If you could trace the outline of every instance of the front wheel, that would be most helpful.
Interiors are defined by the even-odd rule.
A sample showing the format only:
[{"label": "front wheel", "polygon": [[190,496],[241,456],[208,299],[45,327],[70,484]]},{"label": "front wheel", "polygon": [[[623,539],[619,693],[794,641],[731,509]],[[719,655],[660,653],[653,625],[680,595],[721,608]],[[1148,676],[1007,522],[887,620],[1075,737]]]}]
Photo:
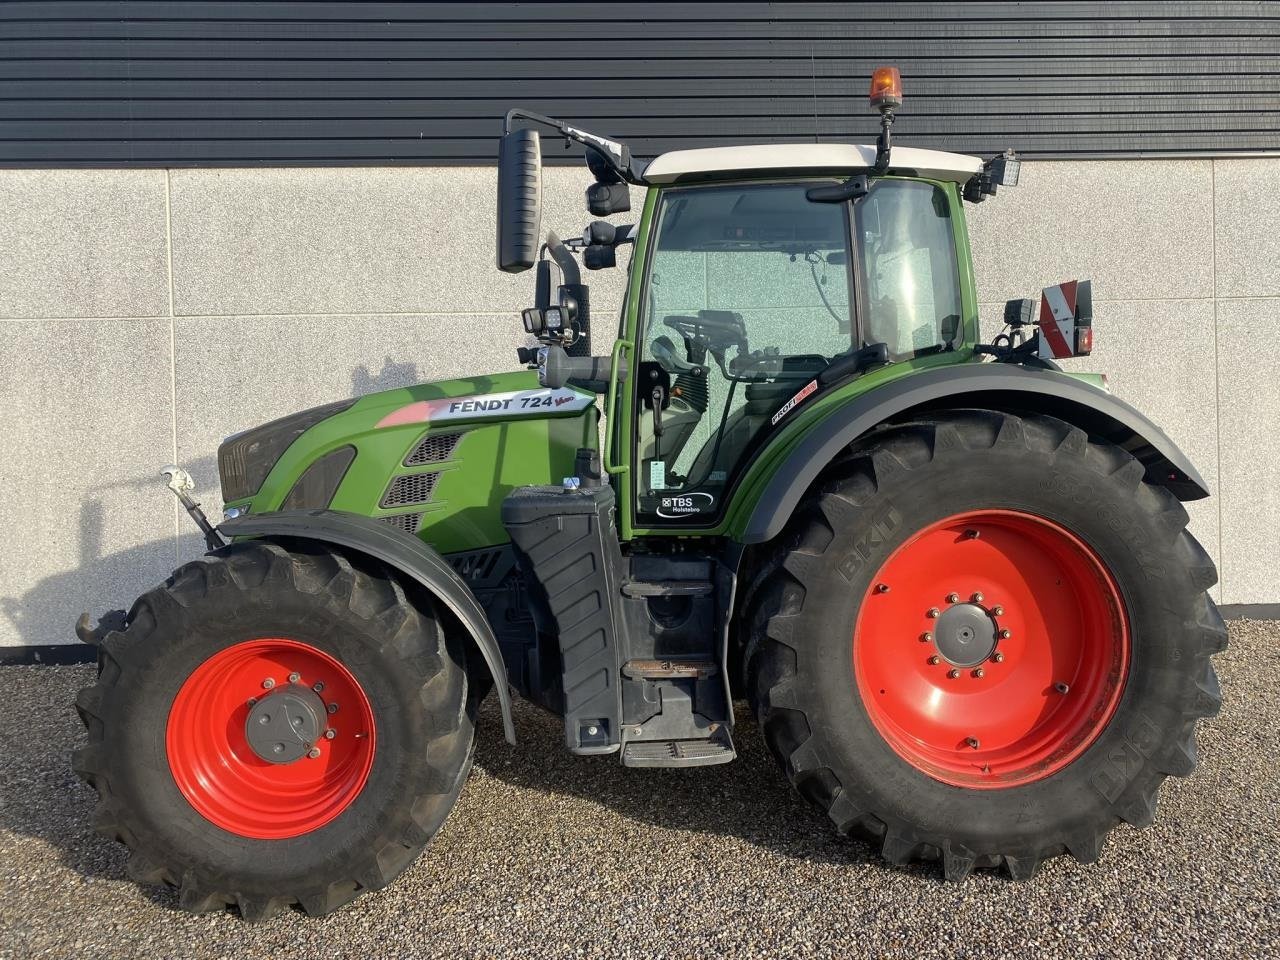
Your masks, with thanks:
[{"label": "front wheel", "polygon": [[1153,819],[1157,787],[1166,775],[1188,775],[1196,764],[1194,722],[1217,711],[1221,695],[1208,657],[1225,647],[1226,630],[1206,591],[1217,578],[1211,561],[1185,529],[1187,513],[1168,492],[1145,482],[1143,466],[1125,452],[1054,419],[974,411],[950,413],[886,430],[839,464],[798,509],[778,558],[779,572],[758,600],[750,660],[753,699],[769,746],[799,791],[828,813],[839,829],[869,836],[891,862],[941,858],[948,878],[961,879],[975,866],[1006,865],[1015,878],[1029,877],[1044,858],[1065,852],[1092,863],[1110,829],[1121,820],[1143,827]]},{"label": "front wheel", "polygon": [[176,886],[182,907],[196,912],[236,906],[247,920],[263,919],[293,904],[314,915],[326,913],[366,891],[383,887],[408,865],[445,821],[471,765],[474,697],[469,697],[463,651],[435,620],[426,597],[412,600],[387,570],[321,548],[253,541],[232,545],[184,567],[133,605],[125,631],[107,634],[100,647],[98,682],[80,693],[76,704],[89,731],[89,744],[75,754],[75,768],[99,792],[95,828],[130,847],[129,873],[139,881]]}]

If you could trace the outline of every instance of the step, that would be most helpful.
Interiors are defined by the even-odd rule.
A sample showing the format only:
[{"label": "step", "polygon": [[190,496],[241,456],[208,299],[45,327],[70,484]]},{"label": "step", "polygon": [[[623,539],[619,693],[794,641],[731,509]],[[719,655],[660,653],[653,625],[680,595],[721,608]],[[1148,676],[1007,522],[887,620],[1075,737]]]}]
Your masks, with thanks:
[{"label": "step", "polygon": [[629,742],[623,746],[622,765],[630,767],[685,767],[711,765],[727,763],[737,756],[726,728],[721,727],[721,733],[707,739]]},{"label": "step", "polygon": [[633,581],[624,584],[621,589],[624,596],[638,598],[681,596],[701,597],[710,595],[713,591],[713,584],[709,581],[683,581],[675,580],[653,581]]},{"label": "step", "polygon": [[678,679],[703,679],[716,675],[719,669],[716,663],[708,661],[681,659],[652,659],[646,660],[634,659],[626,662],[622,669],[623,675],[631,679],[650,679],[655,680]]}]

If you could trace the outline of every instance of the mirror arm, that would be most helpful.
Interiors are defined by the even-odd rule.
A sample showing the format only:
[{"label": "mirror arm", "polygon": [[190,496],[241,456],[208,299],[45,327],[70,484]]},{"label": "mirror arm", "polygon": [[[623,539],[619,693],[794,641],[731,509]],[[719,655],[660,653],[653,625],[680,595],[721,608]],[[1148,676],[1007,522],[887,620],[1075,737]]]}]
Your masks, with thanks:
[{"label": "mirror arm", "polygon": [[625,144],[572,126],[562,121],[520,108],[514,108],[508,111],[504,120],[504,134],[509,133],[517,120],[524,120],[552,128],[565,137],[595,149],[625,181],[637,185],[647,185],[641,173],[642,167],[632,158],[630,148]]},{"label": "mirror arm", "polygon": [[562,272],[565,284],[580,284],[582,279],[578,264],[569,250],[554,231],[549,231],[546,240],[546,248]]}]

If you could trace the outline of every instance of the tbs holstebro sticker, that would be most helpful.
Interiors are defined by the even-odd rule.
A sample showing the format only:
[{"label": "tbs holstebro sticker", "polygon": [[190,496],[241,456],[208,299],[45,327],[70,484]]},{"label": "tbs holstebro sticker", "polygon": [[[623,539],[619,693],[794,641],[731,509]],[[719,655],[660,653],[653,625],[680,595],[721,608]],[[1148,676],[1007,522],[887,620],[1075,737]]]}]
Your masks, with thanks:
[{"label": "tbs holstebro sticker", "polygon": [[689,493],[662,497],[656,512],[658,516],[666,518],[679,518],[683,516],[695,515],[711,511],[714,506],[714,495],[702,492]]}]

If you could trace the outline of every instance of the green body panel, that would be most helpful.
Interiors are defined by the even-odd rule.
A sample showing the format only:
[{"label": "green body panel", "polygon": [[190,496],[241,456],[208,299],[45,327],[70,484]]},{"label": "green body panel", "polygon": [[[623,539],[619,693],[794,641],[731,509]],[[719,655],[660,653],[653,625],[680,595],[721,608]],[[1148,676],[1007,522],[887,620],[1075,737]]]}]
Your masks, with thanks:
[{"label": "green body panel", "polygon": [[[416,385],[363,396],[352,407],[311,427],[284,452],[253,499],[230,504],[258,513],[277,510],[304,470],[318,458],[347,445],[356,447],[357,454],[330,504],[331,508],[377,518],[422,513],[418,535],[444,554],[506,543],[508,538],[500,519],[500,504],[509,491],[521,485],[557,483],[573,472],[577,448],[598,446],[598,412],[594,404],[560,415],[541,410],[520,414],[450,419],[436,424],[421,422],[379,426],[383,419],[412,404],[540,388],[534,371],[522,371]],[[379,506],[394,476],[428,473],[439,474],[427,505],[384,509]],[[449,460],[409,468],[403,460],[425,435],[462,434]]]}]

